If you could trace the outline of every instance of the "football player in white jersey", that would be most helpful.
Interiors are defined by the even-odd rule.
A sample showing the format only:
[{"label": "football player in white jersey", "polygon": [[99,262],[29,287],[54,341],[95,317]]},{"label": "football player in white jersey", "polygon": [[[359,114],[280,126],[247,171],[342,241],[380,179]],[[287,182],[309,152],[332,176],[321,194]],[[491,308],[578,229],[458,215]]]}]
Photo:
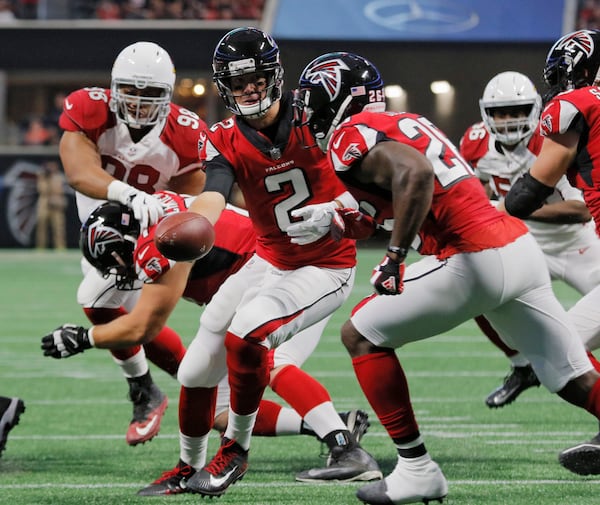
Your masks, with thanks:
[{"label": "football player in white jersey", "polygon": [[[503,200],[515,181],[528,170],[540,151],[542,139],[537,128],[541,111],[542,100],[531,80],[520,72],[506,71],[496,75],[489,81],[479,102],[482,121],[469,127],[460,141],[460,153],[474,167],[479,178],[485,185],[489,195],[503,209]],[[544,253],[552,278],[561,280],[582,294],[586,294],[600,283],[600,240],[596,235],[591,217],[580,190],[573,187],[563,175],[550,196],[545,200],[544,205],[525,220],[530,231],[536,239]],[[476,320],[488,338],[504,351],[511,361],[512,369],[505,379],[503,384],[490,393],[485,402],[490,408],[501,407],[515,400],[520,393],[530,387],[540,384],[528,361],[520,354],[503,343],[503,335],[499,335],[481,315]]]},{"label": "football player in white jersey", "polygon": [[[137,42],[123,49],[115,60],[111,75],[111,88],[84,88],[73,92],[65,99],[59,125],[64,131],[58,148],[68,182],[76,191],[79,218],[83,224],[91,211],[105,200],[114,200],[130,207],[143,229],[155,223],[164,213],[161,202],[150,194],[166,188],[179,193],[198,194],[203,187],[204,177],[197,153],[199,134],[207,125],[194,113],[171,103],[176,76],[171,57],[162,47],[150,42]],[[134,445],[146,442],[158,433],[162,416],[167,406],[167,398],[152,381],[145,356],[171,375],[175,375],[185,348],[176,333],[166,326],[152,342],[141,346],[111,351],[129,383],[129,396],[133,403],[133,417],[126,435],[127,444]],[[78,289],[77,299],[90,321],[95,324],[105,323],[132,309],[141,288],[137,283],[115,282],[115,276],[104,277],[82,258],[83,280]]]}]

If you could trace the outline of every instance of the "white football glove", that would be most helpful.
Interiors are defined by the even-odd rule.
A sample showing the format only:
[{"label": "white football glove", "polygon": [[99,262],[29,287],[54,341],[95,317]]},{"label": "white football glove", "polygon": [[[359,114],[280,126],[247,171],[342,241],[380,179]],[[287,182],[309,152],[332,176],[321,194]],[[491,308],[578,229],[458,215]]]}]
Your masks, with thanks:
[{"label": "white football glove", "polygon": [[164,216],[164,209],[160,201],[155,197],[145,192],[139,190],[121,181],[115,180],[110,183],[107,189],[107,194],[108,200],[117,201],[131,208],[137,221],[139,222],[142,231],[157,223],[160,218]]},{"label": "white football glove", "polygon": [[292,224],[287,228],[286,232],[288,236],[292,237],[291,242],[295,244],[304,245],[312,243],[318,240],[329,233],[332,220],[339,205],[334,201],[325,203],[309,205],[292,211],[291,214],[294,217],[302,217],[302,221]]}]

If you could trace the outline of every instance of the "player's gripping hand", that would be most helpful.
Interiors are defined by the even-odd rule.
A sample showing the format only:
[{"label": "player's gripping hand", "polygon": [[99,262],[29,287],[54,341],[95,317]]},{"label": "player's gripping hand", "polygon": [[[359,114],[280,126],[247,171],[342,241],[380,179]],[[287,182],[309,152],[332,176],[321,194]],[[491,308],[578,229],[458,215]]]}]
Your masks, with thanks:
[{"label": "player's gripping hand", "polygon": [[338,208],[332,220],[330,227],[332,238],[337,241],[341,240],[343,237],[357,240],[366,239],[372,236],[375,232],[377,228],[377,224],[373,218],[357,209],[347,208],[342,209]]},{"label": "player's gripping hand", "polygon": [[404,288],[403,279],[405,268],[404,260],[400,261],[392,260],[387,254],[382,261],[374,269],[370,281],[378,294],[385,295],[392,295],[401,294]]},{"label": "player's gripping hand", "polygon": [[309,244],[315,242],[324,236],[329,233],[332,220],[336,213],[335,209],[339,207],[335,201],[325,203],[309,205],[292,211],[291,214],[294,217],[299,217],[304,220],[292,224],[287,228],[286,232],[291,238],[291,242],[296,244],[303,245]]},{"label": "player's gripping hand", "polygon": [[81,353],[92,347],[89,335],[88,330],[82,327],[71,324],[64,324],[56,329],[51,333],[42,338],[41,348],[44,352],[44,356],[50,356],[56,359],[67,358],[76,354]]},{"label": "player's gripping hand", "polygon": [[160,218],[164,215],[164,209],[159,199],[143,191],[137,189],[121,181],[115,180],[110,183],[108,187],[107,194],[108,199],[117,201],[131,208],[137,221],[139,222],[142,231],[157,223]]}]

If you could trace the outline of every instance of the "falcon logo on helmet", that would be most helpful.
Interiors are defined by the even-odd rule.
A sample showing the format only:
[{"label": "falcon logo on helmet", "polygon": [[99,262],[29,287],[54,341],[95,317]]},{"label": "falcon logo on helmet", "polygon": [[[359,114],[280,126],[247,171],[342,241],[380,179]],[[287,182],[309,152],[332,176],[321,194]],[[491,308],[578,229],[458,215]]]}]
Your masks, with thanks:
[{"label": "falcon logo on helmet", "polygon": [[594,42],[589,33],[583,30],[581,30],[571,34],[563,39],[559,40],[554,49],[561,49],[572,50],[577,48],[584,52],[589,57],[593,53],[594,47]]},{"label": "falcon logo on helmet", "polygon": [[105,277],[112,274],[116,275],[116,284],[119,289],[132,289],[134,282],[137,278],[134,267],[133,254],[137,239],[140,233],[139,222],[134,218],[132,210],[126,206],[114,201],[108,201],[93,210],[86,222],[82,224],[80,231],[79,245],[85,259]]},{"label": "falcon logo on helmet", "polygon": [[318,84],[322,85],[330,99],[333,100],[339,95],[341,87],[342,77],[342,70],[349,70],[349,67],[339,58],[328,60],[326,60],[307,70],[304,76],[306,80],[314,84]]},{"label": "falcon logo on helmet", "polygon": [[88,236],[88,248],[90,255],[94,258],[99,258],[104,255],[110,245],[111,244],[123,242],[124,238],[122,234],[117,230],[111,227],[106,226],[101,222],[91,223],[89,227]]},{"label": "falcon logo on helmet", "polygon": [[337,126],[348,117],[363,111],[381,112],[385,111],[385,94],[383,88],[383,81],[377,68],[363,57],[348,52],[336,52],[322,55],[316,58],[307,65],[300,76],[298,89],[294,101],[295,113],[295,125],[307,125],[316,143],[323,152],[327,150],[329,140]]},{"label": "falcon logo on helmet", "polygon": [[554,43],[547,56],[543,74],[543,78],[549,90],[544,96],[545,103],[561,92],[592,85],[600,80],[600,30],[578,30],[562,37]]}]

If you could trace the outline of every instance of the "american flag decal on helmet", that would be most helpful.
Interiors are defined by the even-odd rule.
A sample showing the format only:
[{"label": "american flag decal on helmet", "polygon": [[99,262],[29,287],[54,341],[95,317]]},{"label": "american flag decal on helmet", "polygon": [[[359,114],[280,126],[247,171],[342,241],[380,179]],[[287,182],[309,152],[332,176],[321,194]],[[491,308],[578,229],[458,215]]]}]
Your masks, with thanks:
[{"label": "american flag decal on helmet", "polygon": [[340,58],[335,58],[333,59],[326,60],[306,71],[305,78],[310,82],[314,84],[320,84],[325,90],[331,100],[337,97],[341,88],[341,70],[349,70],[349,68]]}]

